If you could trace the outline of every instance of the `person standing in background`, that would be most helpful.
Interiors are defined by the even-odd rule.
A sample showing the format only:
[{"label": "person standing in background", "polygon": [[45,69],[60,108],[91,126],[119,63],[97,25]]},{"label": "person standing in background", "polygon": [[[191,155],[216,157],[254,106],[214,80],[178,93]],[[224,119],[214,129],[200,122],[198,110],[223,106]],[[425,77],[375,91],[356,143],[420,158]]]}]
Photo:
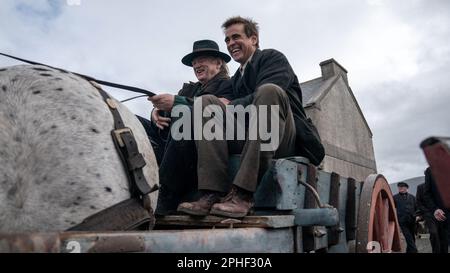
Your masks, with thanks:
[{"label": "person standing in background", "polygon": [[401,182],[397,184],[399,193],[394,195],[394,199],[397,210],[397,214],[400,227],[405,238],[407,245],[406,253],[417,253],[417,248],[415,244],[415,233],[416,211],[416,200],[414,196],[408,193],[409,186],[406,182]]}]

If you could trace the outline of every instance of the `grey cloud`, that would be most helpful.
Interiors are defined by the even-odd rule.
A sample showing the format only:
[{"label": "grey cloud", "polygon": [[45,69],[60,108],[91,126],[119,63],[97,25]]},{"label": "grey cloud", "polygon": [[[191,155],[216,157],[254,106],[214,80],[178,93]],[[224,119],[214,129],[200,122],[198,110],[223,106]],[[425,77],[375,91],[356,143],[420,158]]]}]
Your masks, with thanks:
[{"label": "grey cloud", "polygon": [[450,80],[446,72],[450,64],[450,30],[449,1],[391,1],[389,8],[400,18],[401,22],[413,28],[418,38],[418,44],[416,49],[418,70],[417,74],[394,81],[383,81],[383,74],[379,75],[378,81],[374,81],[372,85],[360,91],[359,97],[362,107],[374,133],[374,143],[379,171],[386,174],[393,182],[412,177],[422,175],[427,163],[419,145],[422,140],[432,135],[443,136],[450,136],[450,127],[448,123],[450,112],[448,105],[450,98],[449,88]]},{"label": "grey cloud", "polygon": [[387,82],[381,83],[366,91],[367,94],[372,94],[361,101],[365,106],[365,113],[374,133],[374,144],[379,171],[383,173],[394,182],[422,174],[426,166],[425,158],[419,146],[420,142],[430,136],[450,136],[450,127],[448,120],[450,114],[448,86],[450,86],[450,78],[443,77],[442,70],[449,66],[444,66],[416,76],[405,82]]},{"label": "grey cloud", "polygon": [[50,20],[55,18],[60,15],[62,5],[64,5],[64,1],[51,1],[45,0],[25,1],[21,0],[16,2],[15,7],[19,14],[23,15],[23,19],[28,19],[42,20],[40,19],[46,20]]}]

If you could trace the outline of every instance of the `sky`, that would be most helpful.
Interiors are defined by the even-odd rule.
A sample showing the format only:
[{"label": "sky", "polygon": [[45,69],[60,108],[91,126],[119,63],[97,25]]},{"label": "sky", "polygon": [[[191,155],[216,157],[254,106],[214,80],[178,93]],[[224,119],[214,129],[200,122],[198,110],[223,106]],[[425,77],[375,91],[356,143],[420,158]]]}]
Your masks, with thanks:
[{"label": "sky", "polygon": [[[239,15],[252,18],[260,24],[260,48],[275,48],[286,55],[301,82],[321,77],[319,62],[333,58],[348,70],[349,83],[372,131],[377,168],[391,183],[422,175],[427,163],[418,144],[428,136],[450,136],[450,37],[450,0],[299,0],[295,1],[239,0],[216,1],[210,0],[167,0],[163,1],[141,0],[0,0],[0,52],[18,56],[106,80],[141,87],[157,93],[177,93],[183,82],[196,80],[191,68],[181,64],[181,58],[192,50],[192,41],[210,38],[218,42],[221,50],[226,52],[221,24],[229,17]],[[144,97],[126,103],[131,111],[142,116],[149,117],[152,106]],[[116,99],[124,99],[138,94],[106,88]],[[20,63],[0,56],[0,68]],[[238,65],[232,61],[229,66],[233,74]]]}]

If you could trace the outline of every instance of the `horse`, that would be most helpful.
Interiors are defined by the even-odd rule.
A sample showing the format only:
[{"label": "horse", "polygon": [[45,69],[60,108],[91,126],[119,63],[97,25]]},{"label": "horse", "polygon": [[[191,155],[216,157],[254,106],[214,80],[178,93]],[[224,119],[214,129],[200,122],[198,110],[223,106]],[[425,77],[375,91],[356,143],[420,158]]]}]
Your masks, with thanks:
[{"label": "horse", "polygon": [[[0,69],[0,232],[62,231],[80,223],[88,217],[129,198],[130,194],[128,176],[111,136],[111,132],[114,128],[113,115],[96,87],[89,81],[73,73],[40,65],[17,65]],[[130,128],[136,140],[137,146],[145,161],[142,171],[151,188],[158,184],[158,168],[151,145],[143,127],[134,114],[118,101],[112,98],[126,127]],[[152,209],[156,206],[157,190],[150,195]]]}]

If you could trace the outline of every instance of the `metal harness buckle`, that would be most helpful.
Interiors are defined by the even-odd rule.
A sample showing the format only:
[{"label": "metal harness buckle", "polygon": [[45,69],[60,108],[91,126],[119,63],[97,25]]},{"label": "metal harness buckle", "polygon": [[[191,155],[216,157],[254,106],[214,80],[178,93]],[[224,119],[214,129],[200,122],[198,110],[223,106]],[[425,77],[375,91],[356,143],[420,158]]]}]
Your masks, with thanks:
[{"label": "metal harness buckle", "polygon": [[125,145],[121,136],[121,134],[126,133],[128,133],[133,134],[130,128],[126,127],[125,128],[121,128],[119,129],[113,130],[113,132],[118,143],[121,148],[123,148]]}]

